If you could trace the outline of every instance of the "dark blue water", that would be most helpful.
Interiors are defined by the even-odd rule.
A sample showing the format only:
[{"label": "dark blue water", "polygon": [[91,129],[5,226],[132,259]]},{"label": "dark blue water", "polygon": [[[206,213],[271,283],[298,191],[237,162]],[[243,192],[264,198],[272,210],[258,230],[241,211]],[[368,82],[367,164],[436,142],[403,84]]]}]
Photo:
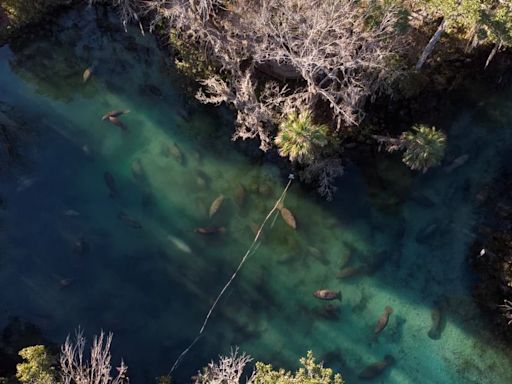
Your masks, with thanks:
[{"label": "dark blue water", "polygon": [[[113,15],[109,20],[90,9],[67,15],[50,34],[0,49],[0,103],[12,106],[28,125],[23,160],[1,178],[0,193],[7,206],[0,215],[2,224],[0,268],[0,326],[6,323],[9,315],[17,315],[38,325],[46,336],[58,342],[80,325],[90,336],[101,329],[114,331],[114,357],[124,357],[134,382],[152,382],[155,376],[167,373],[175,358],[196,335],[208,308],[254,238],[250,227],[262,220],[283,189],[287,178],[272,164],[261,164],[240,153],[230,140],[231,122],[213,110],[199,106],[185,93],[181,77],[168,65],[171,60],[158,50],[152,37],[124,33]],[[490,337],[487,324],[473,303],[470,292],[472,277],[464,261],[479,217],[472,197],[493,178],[512,142],[510,104],[505,94],[454,112],[442,128],[450,131],[446,165],[424,175],[412,174],[398,160],[384,155],[364,170],[348,168],[334,202],[327,204],[295,182],[285,203],[298,219],[296,232],[278,218],[255,255],[251,257],[211,320],[206,333],[175,372],[180,383],[213,358],[236,344],[259,360],[292,368],[308,349],[344,375],[347,383],[357,383],[360,369],[390,353],[397,363],[374,382],[387,383],[511,383],[510,352]],[[343,302],[330,309],[311,295],[320,287],[343,291]],[[441,305],[447,323],[438,341],[426,336],[431,326],[431,309]],[[350,256],[349,266],[370,265],[372,273],[339,280],[335,275]],[[130,109],[122,118],[126,132],[100,118],[112,109]],[[388,326],[377,338],[372,331],[385,306],[394,308]],[[197,226],[225,226],[226,232],[206,237],[193,231]],[[210,203],[222,193],[225,203],[212,219],[207,216]],[[114,176],[118,195],[112,199],[103,178],[106,171]],[[446,167],[452,159],[468,153],[468,162],[449,173]],[[137,230],[118,218],[121,212],[135,219],[143,227]],[[248,193],[241,208],[234,200],[240,183]],[[184,156],[181,164],[166,148],[175,142]],[[82,71],[95,63],[95,72],[87,84],[82,82]]]}]

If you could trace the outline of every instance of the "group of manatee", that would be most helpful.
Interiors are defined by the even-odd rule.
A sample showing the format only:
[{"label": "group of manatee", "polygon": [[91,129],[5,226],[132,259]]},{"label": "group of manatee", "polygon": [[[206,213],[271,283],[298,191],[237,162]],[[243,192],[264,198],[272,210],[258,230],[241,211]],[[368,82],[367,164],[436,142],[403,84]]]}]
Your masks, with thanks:
[{"label": "group of manatee", "polygon": [[[373,363],[364,368],[359,374],[359,379],[373,379],[381,374],[390,366],[394,364],[395,358],[391,355],[386,355],[383,359]],[[432,323],[431,327],[427,333],[428,337],[434,340],[438,340],[441,336],[444,326],[444,318],[442,308],[440,305],[436,305],[433,309],[431,315]],[[389,322],[389,318],[393,312],[393,308],[387,305],[382,313],[378,318],[373,329],[374,335],[378,335],[385,329]],[[318,299],[328,301],[337,300],[342,301],[342,295],[341,291],[335,291],[328,289],[320,289],[313,292],[313,296]],[[329,304],[327,310],[333,310]]]},{"label": "group of manatee", "polygon": [[[395,363],[395,357],[386,354],[383,359],[368,365],[357,375],[362,379],[372,379],[383,373],[387,368]],[[440,306],[436,306],[432,311],[432,325],[427,334],[432,340],[440,339],[443,328],[443,312]],[[337,274],[337,278],[343,279],[368,273],[369,266],[365,264],[354,266],[345,266],[351,260],[348,256]],[[131,112],[128,110],[112,110],[102,116],[102,121],[107,121],[125,131],[128,127],[119,119],[122,115]],[[373,331],[376,336],[386,328],[393,310],[390,306],[386,306],[376,322]],[[183,164],[183,155],[177,144],[173,143],[162,146],[161,154],[166,157],[173,157],[179,164]],[[328,289],[320,289],[313,292],[313,296],[319,299],[328,301],[337,300],[342,301],[341,291],[335,291]],[[284,222],[293,229],[297,229],[297,222],[293,213],[280,202],[277,207]],[[104,174],[104,180],[109,192],[110,197],[116,198],[119,194],[113,175],[107,170]],[[193,231],[202,235],[211,235],[225,232],[226,228],[222,226],[198,226]],[[212,201],[208,211],[208,215],[211,220],[224,204],[225,196],[221,194]],[[117,217],[128,226],[135,229],[141,229],[142,225],[134,218],[124,212],[120,212]],[[233,195],[233,199],[238,206],[242,205],[246,196],[245,186],[239,184]],[[81,255],[87,251],[88,246],[84,239],[79,238],[73,245],[74,253]],[[137,159],[132,165],[132,172],[135,179],[140,179],[143,175],[142,163]],[[200,171],[196,176],[198,186],[207,184],[209,178]],[[92,76],[94,72],[94,67],[88,67],[83,74],[83,82],[86,83]],[[262,228],[253,222],[249,225],[255,235],[260,234]],[[180,249],[191,250],[179,239],[173,237],[173,243],[178,244]],[[60,283],[61,287],[66,287],[72,283],[71,279],[62,279]]]}]

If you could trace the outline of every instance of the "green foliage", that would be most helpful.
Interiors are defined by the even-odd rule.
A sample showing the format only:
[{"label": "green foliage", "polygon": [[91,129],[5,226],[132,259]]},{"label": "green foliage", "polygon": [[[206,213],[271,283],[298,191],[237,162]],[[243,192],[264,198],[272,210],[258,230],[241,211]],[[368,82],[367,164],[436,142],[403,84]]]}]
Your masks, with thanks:
[{"label": "green foliage", "polygon": [[512,3],[503,1],[493,9],[493,11],[485,15],[485,21],[490,39],[495,42],[504,44],[512,47]]},{"label": "green foliage", "polygon": [[294,373],[282,369],[275,371],[271,365],[264,364],[260,362],[256,363],[256,369],[254,378],[252,383],[257,384],[343,384],[343,380],[340,374],[334,374],[332,369],[324,368],[322,363],[316,363],[312,352],[308,351],[307,357],[299,359],[302,367]]},{"label": "green foliage", "polygon": [[460,28],[468,30],[479,24],[486,3],[489,3],[489,0],[426,0],[427,8],[436,13],[442,14],[446,21],[447,25],[447,30],[451,29]]},{"label": "green foliage", "polygon": [[215,73],[214,69],[205,54],[187,40],[182,38],[175,29],[171,29],[168,34],[169,42],[174,49],[175,53],[175,64],[177,69],[187,76],[196,79],[205,79]]},{"label": "green foliage", "polygon": [[20,26],[32,22],[40,20],[48,11],[57,6],[62,5],[70,4],[71,0],[0,0],[0,7],[4,9],[9,19],[9,22],[14,26]]},{"label": "green foliage", "polygon": [[314,124],[311,111],[307,110],[297,115],[295,112],[288,115],[285,121],[280,124],[278,134],[274,141],[278,147],[280,155],[289,157],[291,161],[298,161],[302,163],[311,163],[315,158],[318,152],[319,148],[325,146],[328,142],[328,127],[325,125]]},{"label": "green foliage", "polygon": [[402,159],[405,164],[414,170],[421,170],[424,172],[431,167],[438,166],[442,160],[446,146],[446,135],[441,131],[435,129],[435,127],[429,127],[425,125],[415,125],[412,132],[404,132],[400,138],[400,144],[405,150]]},{"label": "green foliage", "polygon": [[55,370],[52,366],[54,360],[47,352],[43,345],[37,345],[22,349],[19,354],[24,360],[24,362],[17,365],[17,372],[16,376],[21,383],[34,384],[52,384],[56,382],[55,377]]},{"label": "green foliage", "polygon": [[172,381],[170,376],[160,376],[156,378],[156,383],[159,384],[172,384]]}]

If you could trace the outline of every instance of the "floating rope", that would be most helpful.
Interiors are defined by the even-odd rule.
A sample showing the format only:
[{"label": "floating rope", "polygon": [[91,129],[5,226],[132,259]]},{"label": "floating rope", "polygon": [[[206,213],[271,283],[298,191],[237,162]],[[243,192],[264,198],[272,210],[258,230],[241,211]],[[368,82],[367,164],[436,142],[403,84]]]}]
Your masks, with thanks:
[{"label": "floating rope", "polygon": [[277,212],[282,207],[288,190],[291,184],[294,179],[294,175],[290,173],[288,182],[282,193],[271,210],[269,212],[263,221],[258,230],[253,241],[235,271],[219,293],[214,302],[210,308],[198,333],[194,340],[188,346],[177,358],[169,371],[168,376],[170,376],[182,359],[196,343],[201,337],[211,316],[219,301],[236,277],[243,265],[250,256],[255,253],[261,243],[259,239],[262,233],[263,229],[267,222],[271,217],[274,212],[276,215],[271,225],[273,226],[277,217]]}]

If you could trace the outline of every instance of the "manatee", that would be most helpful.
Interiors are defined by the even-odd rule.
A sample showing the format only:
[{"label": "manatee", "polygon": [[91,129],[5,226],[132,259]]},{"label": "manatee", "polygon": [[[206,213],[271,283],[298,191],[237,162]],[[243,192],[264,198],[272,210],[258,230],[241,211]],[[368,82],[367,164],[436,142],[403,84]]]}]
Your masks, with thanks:
[{"label": "manatee", "polygon": [[209,209],[209,217],[212,218],[218,211],[222,205],[224,201],[224,196],[221,194],[213,201]]},{"label": "manatee", "polygon": [[70,278],[64,278],[59,280],[59,285],[61,289],[64,288],[66,288],[72,285],[74,281],[74,279]]},{"label": "manatee", "polygon": [[362,265],[354,266],[350,266],[341,268],[339,272],[335,275],[338,279],[342,279],[346,278],[353,277],[365,274],[367,270],[367,265],[363,264]]},{"label": "manatee", "polygon": [[73,244],[73,253],[79,256],[83,256],[87,252],[89,248],[87,242],[82,238],[78,238],[80,239],[75,240]]},{"label": "manatee", "polygon": [[428,331],[428,335],[430,339],[436,340],[440,339],[443,330],[444,320],[443,312],[441,308],[439,307],[434,307],[431,314],[432,324],[430,330]]},{"label": "manatee", "polygon": [[179,164],[183,164],[183,160],[184,160],[182,151],[180,149],[176,143],[171,143],[173,144],[163,144],[162,147],[161,151],[162,155],[168,158],[173,157]]},{"label": "manatee", "polygon": [[104,172],[104,180],[110,192],[110,197],[114,198],[115,197],[119,194],[117,189],[113,175],[109,172]]},{"label": "manatee", "polygon": [[234,192],[234,200],[236,204],[240,207],[241,207],[244,205],[246,197],[246,191],[245,187],[241,184],[238,184],[238,185]]},{"label": "manatee", "polygon": [[444,168],[446,173],[450,173],[454,170],[460,167],[464,164],[469,160],[469,155],[467,154],[465,154],[458,157],[449,165]]},{"label": "manatee", "polygon": [[342,296],[341,291],[336,292],[328,289],[321,289],[314,292],[313,291],[313,296],[319,299],[324,300],[337,300],[341,301],[342,300]]},{"label": "manatee", "polygon": [[123,114],[128,113],[131,111],[129,110],[114,110],[108,112],[104,115],[102,116],[102,120],[106,120],[110,118],[111,117],[118,117],[122,115]]},{"label": "manatee", "polygon": [[417,243],[423,244],[427,243],[436,235],[439,230],[439,226],[436,222],[425,227],[421,230],[420,230],[415,239]]},{"label": "manatee", "polygon": [[189,245],[187,244],[182,240],[174,236],[170,235],[168,235],[168,238],[173,244],[177,249],[185,253],[191,254],[193,252],[192,251]]},{"label": "manatee", "polygon": [[132,163],[131,168],[132,174],[135,180],[139,181],[143,181],[145,177],[145,174],[144,169],[142,163],[140,159],[135,159]]},{"label": "manatee", "polygon": [[375,334],[379,334],[387,325],[389,320],[389,316],[393,313],[393,309],[389,306],[386,306],[383,313],[379,318],[375,326],[374,331]]},{"label": "manatee", "polygon": [[64,215],[68,217],[76,217],[80,216],[80,213],[72,209],[68,209],[63,212]]},{"label": "manatee", "polygon": [[93,74],[94,70],[92,66],[87,68],[86,68],[83,73],[83,83],[85,83],[90,79]]},{"label": "manatee", "polygon": [[111,116],[109,116],[108,119],[108,121],[112,123],[114,125],[122,129],[122,130],[126,130],[127,128],[125,124],[117,117]]},{"label": "manatee", "polygon": [[195,232],[200,234],[207,235],[219,233],[224,233],[226,230],[226,228],[222,226],[220,227],[211,226],[209,227],[196,227],[194,230]]},{"label": "manatee", "polygon": [[383,360],[377,362],[369,365],[361,371],[358,377],[361,379],[372,379],[378,376],[383,373],[383,372],[388,366],[393,365],[395,361],[394,357],[390,355],[386,355]]},{"label": "manatee", "polygon": [[296,220],[294,216],[291,212],[291,211],[286,208],[287,207],[282,207],[280,210],[281,215],[283,219],[291,228],[296,229],[297,227]]},{"label": "manatee", "polygon": [[126,224],[132,228],[137,229],[141,229],[142,227],[142,225],[135,219],[127,214],[123,212],[121,212],[118,214],[118,218]]},{"label": "manatee", "polygon": [[196,172],[196,183],[198,187],[203,189],[208,187],[211,181],[211,179],[209,175],[205,172],[200,169],[197,169]]}]

